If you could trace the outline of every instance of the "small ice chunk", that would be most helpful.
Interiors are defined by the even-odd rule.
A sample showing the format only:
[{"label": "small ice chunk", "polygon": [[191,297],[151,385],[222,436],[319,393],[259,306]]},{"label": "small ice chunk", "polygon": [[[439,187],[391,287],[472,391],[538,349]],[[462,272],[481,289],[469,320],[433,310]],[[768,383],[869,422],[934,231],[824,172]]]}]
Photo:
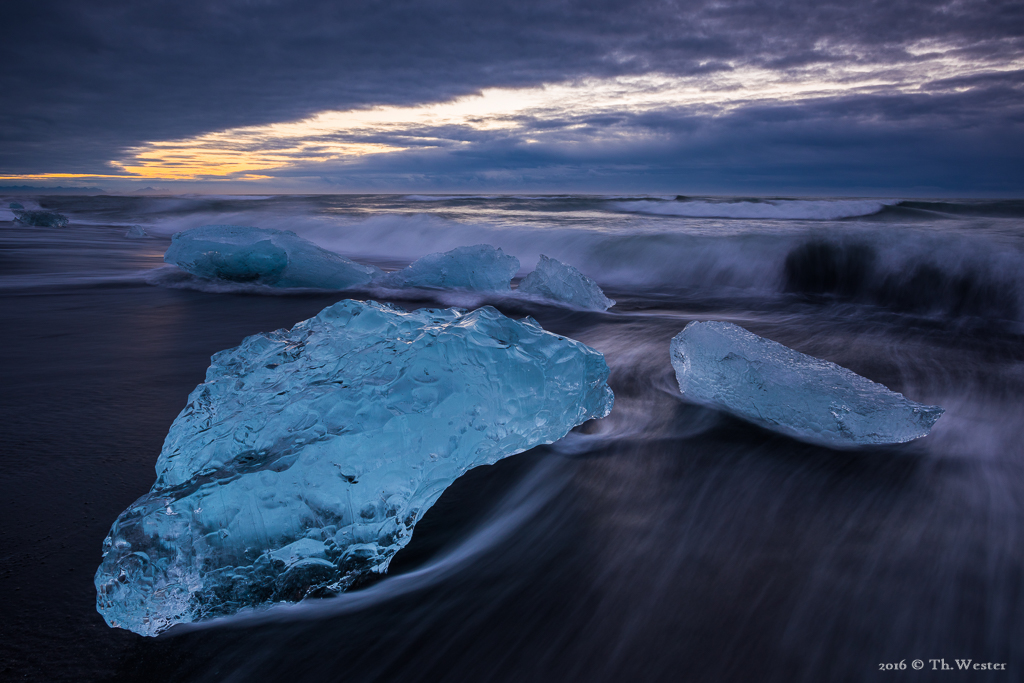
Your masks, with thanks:
[{"label": "small ice chunk", "polygon": [[12,210],[23,210],[24,208],[25,207],[21,204],[16,202],[11,202],[8,207]]},{"label": "small ice chunk", "polygon": [[69,219],[65,216],[56,212],[41,210],[24,210],[16,209],[12,203],[12,209],[15,216],[14,221],[26,226],[43,227],[66,227],[69,223]]},{"label": "small ice chunk", "polygon": [[688,324],[671,342],[671,359],[682,394],[689,400],[729,412],[748,421],[799,439],[832,447],[906,442],[925,436],[944,411],[941,407],[915,403],[881,385],[833,363],[803,354],[730,323],[716,321],[694,322]]},{"label": "small ice chunk", "polygon": [[243,608],[343,591],[369,572],[384,573],[393,555],[410,541],[415,524],[453,481],[468,470],[558,439],[581,422],[607,415],[613,403],[604,355],[576,341],[544,331],[533,319],[511,320],[490,306],[475,311],[423,309],[408,313],[379,303],[344,300],[290,329],[248,337],[240,346],[215,354],[205,377],[171,427],[157,462],[157,483],[117,518],[104,544],[103,559],[95,577],[97,608],[109,625],[153,636],[173,625],[233,613]]},{"label": "small ice chunk", "polygon": [[133,224],[125,234],[125,238],[136,239],[143,239],[151,237],[142,226]]},{"label": "small ice chunk", "polygon": [[511,281],[520,268],[519,260],[513,256],[504,254],[502,250],[486,244],[459,247],[447,252],[429,254],[419,259],[404,269],[386,274],[374,284],[387,288],[461,289],[475,291],[509,291]]},{"label": "small ice chunk", "polygon": [[165,261],[202,278],[232,282],[251,283],[279,287],[300,287],[339,290],[365,285],[382,272],[377,268],[356,263],[344,257],[321,248],[289,231],[226,225],[208,225],[175,234],[164,257]]},{"label": "small ice chunk", "polygon": [[524,278],[519,284],[518,291],[556,301],[564,302],[579,308],[603,311],[614,305],[614,301],[606,297],[601,289],[597,284],[574,267],[548,257],[542,254],[535,270]]}]

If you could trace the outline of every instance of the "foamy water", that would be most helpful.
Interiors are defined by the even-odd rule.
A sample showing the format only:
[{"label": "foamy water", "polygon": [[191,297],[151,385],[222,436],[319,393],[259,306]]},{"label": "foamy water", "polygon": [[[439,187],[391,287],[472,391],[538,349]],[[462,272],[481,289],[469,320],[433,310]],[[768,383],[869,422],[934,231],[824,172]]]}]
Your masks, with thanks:
[{"label": "foamy water", "polygon": [[[73,670],[80,679],[195,681],[486,680],[872,680],[880,662],[960,656],[1024,667],[1024,553],[1024,422],[1024,202],[624,196],[411,196],[7,197],[30,208],[60,211],[71,219],[67,229],[33,228],[0,222],[6,389],[3,468],[18,483],[6,489],[13,525],[31,534],[32,560],[9,560],[11,584],[34,588],[11,597],[19,613],[36,615],[8,634],[12,648],[70,652],[106,665]],[[155,641],[138,641],[100,626],[89,580],[68,581],[68,566],[92,574],[112,518],[150,485],[160,441],[214,353],[252,334],[292,325],[344,297],[383,299],[404,307],[493,305],[512,317],[534,316],[546,329],[580,340],[605,354],[616,401],[609,417],[580,427],[558,442],[471,472],[442,495],[384,577],[338,599],[286,605],[176,630]],[[919,401],[946,408],[930,436],[905,445],[842,453],[800,443],[682,400],[668,356],[669,340],[691,320],[728,320],[800,351],[838,363]],[[289,230],[350,258],[389,269],[455,246],[490,243],[519,258],[525,276],[542,253],[578,267],[619,303],[605,313],[578,311],[512,294],[376,290],[320,293],[200,280],[162,262],[172,233],[206,224],[230,224]],[[130,225],[142,225],[153,239],[125,239]]]},{"label": "foamy water", "polygon": [[[103,227],[123,229],[139,223],[155,238],[148,251],[157,255],[171,234],[210,223],[290,230],[330,250],[359,261],[388,268],[403,266],[426,254],[474,244],[491,244],[520,259],[520,277],[531,271],[542,254],[572,264],[607,289],[623,292],[641,290],[692,296],[773,299],[794,294],[832,296],[838,300],[875,305],[910,312],[1024,319],[1024,240],[1019,231],[1021,202],[933,202],[861,199],[755,199],[720,200],[573,196],[412,196],[232,197],[47,198],[47,202],[68,212],[77,228],[58,233],[44,231],[18,236],[19,247],[32,251],[33,234],[50,259],[66,243],[66,258],[78,261],[76,236],[89,227],[90,247],[124,253],[123,232],[104,234]],[[134,268],[128,273],[116,271],[138,263],[117,256],[100,271],[52,273],[54,280],[147,277]],[[42,272],[0,275],[0,287],[46,284],[45,265]],[[182,280],[154,274],[147,281],[185,287]]]}]

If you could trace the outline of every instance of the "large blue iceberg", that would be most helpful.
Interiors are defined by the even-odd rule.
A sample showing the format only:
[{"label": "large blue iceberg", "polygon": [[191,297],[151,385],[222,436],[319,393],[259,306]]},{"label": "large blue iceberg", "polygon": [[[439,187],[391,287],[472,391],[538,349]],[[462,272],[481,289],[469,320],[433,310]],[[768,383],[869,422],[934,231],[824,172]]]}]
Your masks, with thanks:
[{"label": "large blue iceberg", "polygon": [[375,267],[362,265],[320,247],[288,231],[226,225],[208,225],[175,234],[164,257],[165,261],[201,278],[240,283],[251,283],[277,287],[298,287],[340,290],[366,285],[382,272]]},{"label": "large blue iceberg", "polygon": [[403,311],[384,304],[345,300],[288,330],[250,336],[239,346],[214,355],[205,382],[197,387],[171,428],[157,462],[157,483],[113,523],[95,579],[98,610],[110,625],[152,636],[175,624],[233,613],[247,607],[338,593],[369,572],[384,572],[394,554],[409,542],[415,523],[455,479],[468,470],[558,439],[583,421],[607,415],[613,403],[604,356],[579,342],[546,332],[533,320],[512,321],[493,308]]},{"label": "large blue iceberg", "polygon": [[14,203],[11,206],[15,217],[14,221],[23,225],[37,227],[66,227],[69,223],[69,219],[65,216],[59,213],[45,210],[23,210],[14,208]]},{"label": "large blue iceberg", "polygon": [[860,445],[902,443],[925,436],[944,411],[941,407],[920,404],[833,363],[803,354],[730,323],[716,321],[694,322],[688,324],[671,342],[671,359],[682,394],[689,400],[729,412],[751,422],[799,439],[832,447],[848,447]]},{"label": "large blue iceberg", "polygon": [[614,305],[616,302],[606,297],[596,282],[584,275],[574,267],[548,257],[542,254],[535,270],[525,277],[519,284],[518,291],[551,300],[563,302],[578,308],[603,311]]},{"label": "large blue iceberg", "polygon": [[389,273],[378,280],[375,284],[387,288],[459,289],[475,291],[509,291],[511,281],[521,266],[517,258],[506,254],[499,248],[484,244],[469,246],[459,247],[447,252],[426,255],[402,270]]}]

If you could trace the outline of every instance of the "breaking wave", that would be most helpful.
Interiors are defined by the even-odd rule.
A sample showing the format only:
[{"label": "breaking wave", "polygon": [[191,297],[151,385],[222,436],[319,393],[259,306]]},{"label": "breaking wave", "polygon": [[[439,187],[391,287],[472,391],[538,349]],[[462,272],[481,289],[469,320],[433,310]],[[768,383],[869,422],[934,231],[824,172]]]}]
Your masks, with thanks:
[{"label": "breaking wave", "polygon": [[464,201],[483,200],[498,199],[502,197],[495,195],[405,195],[403,199],[411,201],[427,202],[448,201]]},{"label": "breaking wave", "polygon": [[358,261],[386,268],[399,268],[426,254],[477,243],[489,243],[520,259],[520,277],[531,271],[541,254],[572,264],[605,288],[610,296],[636,289],[715,298],[797,296],[807,301],[858,303],[916,315],[1024,320],[1024,254],[1018,245],[1009,245],[984,235],[905,227],[897,233],[876,224],[832,224],[826,229],[798,229],[784,222],[775,229],[760,223],[740,230],[652,230],[642,225],[631,230],[584,226],[534,227],[485,221],[454,220],[436,215],[413,213],[327,220],[322,218],[273,215],[237,216],[237,223],[292,230],[323,247]]},{"label": "breaking wave", "polygon": [[[520,259],[520,277],[533,270],[541,253],[575,266],[617,299],[633,291],[722,300],[765,297],[823,304],[860,304],[913,315],[1024,321],[1024,243],[1019,234],[1019,219],[1024,216],[1024,200],[741,199],[550,195],[546,196],[379,195],[351,197],[339,196],[219,197],[47,197],[37,203],[72,216],[72,225],[62,235],[73,241],[76,225],[94,232],[110,227],[110,249],[163,251],[162,237],[205,224],[229,224],[288,230],[351,259],[387,269],[399,268],[427,254],[479,243],[491,244]],[[204,289],[209,287],[161,269],[146,279],[155,285]],[[146,244],[126,244],[123,225],[139,224],[157,238]],[[29,280],[13,272],[0,286],[23,287]],[[69,242],[65,251],[72,259],[80,248]],[[53,234],[39,232],[40,245],[53,239]],[[36,245],[24,243],[25,254],[35,253]],[[47,281],[36,272],[32,285]],[[19,231],[17,240],[37,239]],[[70,271],[52,274],[62,282]],[[105,272],[75,274],[108,277]],[[122,271],[116,277],[139,277]]]},{"label": "breaking wave", "polygon": [[[291,225],[262,220],[262,227],[291,228],[321,246],[361,262],[388,268],[400,267],[424,255],[470,244],[489,243],[520,259],[520,277],[531,271],[542,253],[573,265],[604,287],[611,298],[629,291],[662,291],[676,295],[717,299],[794,297],[807,302],[865,304],[904,314],[947,317],[974,317],[1024,321],[1024,254],[1019,247],[980,236],[906,229],[896,234],[879,227],[849,229],[756,231],[723,235],[671,232],[630,234],[621,232],[560,228],[533,230],[483,223],[467,223],[416,214],[405,216],[383,215],[345,224]],[[158,280],[167,286],[206,287],[176,280],[164,272]],[[467,305],[472,302],[446,300],[447,305]]]},{"label": "breaking wave", "polygon": [[901,313],[949,317],[978,317],[992,319],[1021,320],[1024,279],[1021,275],[1024,261],[1019,253],[983,249],[971,244],[947,245],[942,249],[928,249],[925,243],[901,249],[887,249],[868,241],[832,241],[817,239],[801,243],[790,250],[783,265],[783,291],[819,301],[828,300],[870,304]]},{"label": "breaking wave", "polygon": [[882,211],[885,207],[896,204],[899,200],[808,200],[786,199],[750,199],[717,201],[684,199],[675,201],[637,201],[617,203],[617,207],[624,211],[661,215],[700,218],[720,218],[782,220],[833,220],[870,215]]}]

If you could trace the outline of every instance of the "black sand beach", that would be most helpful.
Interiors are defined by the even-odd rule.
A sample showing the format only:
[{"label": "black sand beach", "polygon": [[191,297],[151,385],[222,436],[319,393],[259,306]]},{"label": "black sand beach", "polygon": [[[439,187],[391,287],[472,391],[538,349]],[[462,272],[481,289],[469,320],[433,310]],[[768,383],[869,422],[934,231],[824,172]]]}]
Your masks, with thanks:
[{"label": "black sand beach", "polygon": [[[948,307],[928,315],[839,296],[680,291],[611,283],[606,289],[620,304],[606,315],[521,302],[495,302],[511,317],[534,316],[545,328],[580,340],[606,353],[617,403],[612,415],[557,443],[472,471],[446,491],[382,578],[336,600],[316,601],[150,639],[107,627],[96,610],[93,580],[104,536],[117,515],[150,487],[163,437],[216,352],[236,345],[248,334],[290,326],[344,297],[336,293],[262,294],[160,286],[114,274],[102,282],[66,279],[123,255],[125,273],[156,267],[165,240],[125,242],[122,226],[93,226],[71,235],[96,247],[91,257],[71,243],[64,247],[77,261],[30,252],[31,230],[3,225],[4,263],[22,263],[23,285],[8,281],[2,297],[2,548],[3,602],[0,641],[4,679],[48,681],[409,681],[634,680],[751,681],[891,680],[881,665],[922,659],[921,680],[932,680],[930,659],[1006,663],[1009,671],[1024,666],[1024,545],[1024,455],[1020,411],[1024,398],[1024,340],[1017,320]],[[843,365],[918,400],[947,408],[931,436],[910,444],[843,452],[807,445],[679,400],[668,358],[668,340],[691,319],[730,319],[762,335]],[[950,671],[944,680],[1011,680],[1015,673]],[[1024,237],[1015,217],[995,227]],[[409,309],[438,302],[408,300],[397,302]],[[849,233],[870,224],[836,224]]]}]

